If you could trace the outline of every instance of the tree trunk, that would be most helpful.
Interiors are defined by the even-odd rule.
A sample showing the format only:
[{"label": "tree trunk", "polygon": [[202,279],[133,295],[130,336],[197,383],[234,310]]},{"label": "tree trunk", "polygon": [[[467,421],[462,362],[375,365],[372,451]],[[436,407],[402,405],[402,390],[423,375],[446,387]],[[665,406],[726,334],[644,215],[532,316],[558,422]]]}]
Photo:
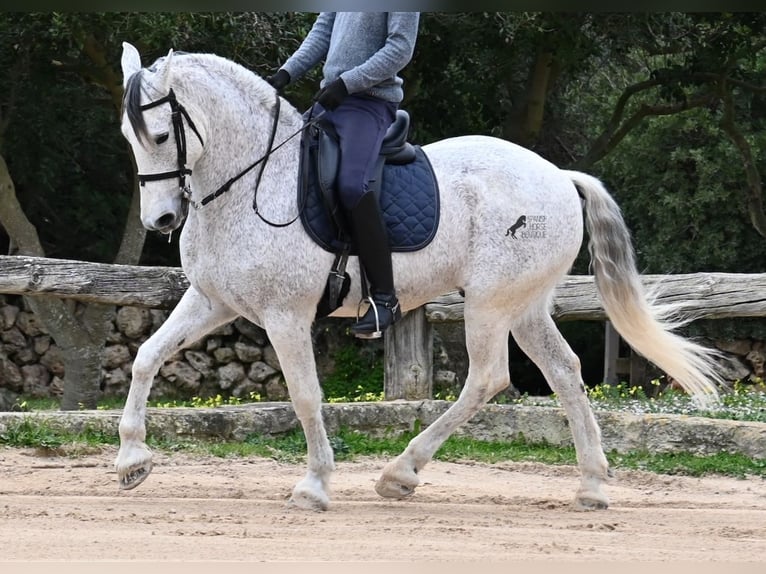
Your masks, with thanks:
[{"label": "tree trunk", "polygon": [[93,409],[97,407],[101,391],[99,385],[76,385],[74,381],[99,381],[101,376],[101,349],[93,346],[80,349],[65,349],[67,357],[64,390],[60,403],[60,409],[64,411],[87,409]]},{"label": "tree trunk", "polygon": [[61,410],[95,409],[101,394],[102,364],[102,357],[106,333],[107,322],[114,311],[112,306],[89,304],[85,306],[81,323],[64,332],[60,332],[56,342],[61,347],[66,359],[64,383],[64,390],[60,405]]},{"label": "tree trunk", "polygon": [[544,117],[546,99],[549,88],[554,56],[551,51],[541,48],[537,55],[532,77],[527,90],[527,107],[521,134],[522,139],[521,143],[526,147],[531,147],[537,140],[541,131]]},{"label": "tree trunk", "polygon": [[735,108],[731,91],[722,89],[722,100],[724,104],[724,113],[719,123],[720,127],[730,139],[738,151],[742,159],[747,182],[746,203],[752,224],[755,229],[762,237],[766,237],[766,216],[764,212],[762,179],[752,152],[751,147],[744,135],[736,126],[734,114]]},{"label": "tree trunk", "polygon": [[140,223],[140,189],[138,179],[136,175],[138,171],[133,154],[132,149],[129,149],[129,154],[133,167],[133,193],[122,239],[118,253],[113,263],[128,265],[138,265],[145,241],[146,233],[146,228]]},{"label": "tree trunk", "polygon": [[[46,296],[26,298],[31,309],[62,351],[65,371],[64,380],[64,391],[60,406],[62,410],[96,407],[101,388],[102,371],[101,367],[108,320],[114,313],[114,306],[100,303],[79,303]],[[11,240],[18,248],[18,254],[45,256],[35,228],[28,220],[18,201],[13,182],[4,159],[0,155],[0,223],[5,227]],[[121,112],[122,89],[117,72],[109,65],[104,47],[98,43],[92,35],[86,35],[80,38],[82,51],[95,64],[93,80],[101,84],[109,93],[118,119]],[[133,195],[124,233],[115,262],[122,264],[138,264],[143,247],[146,233],[139,220],[140,202],[139,188],[134,174]]]},{"label": "tree trunk", "polygon": [[[76,302],[66,302],[54,297],[42,296],[24,298],[32,311],[62,351],[65,371],[64,392],[61,408],[65,410],[81,408],[95,408],[101,381],[101,357],[105,340],[106,321],[111,308],[100,305],[86,308],[79,320],[75,314]],[[35,228],[29,221],[19,204],[14,185],[4,159],[0,154],[0,221],[19,253],[43,257],[44,253]]]}]

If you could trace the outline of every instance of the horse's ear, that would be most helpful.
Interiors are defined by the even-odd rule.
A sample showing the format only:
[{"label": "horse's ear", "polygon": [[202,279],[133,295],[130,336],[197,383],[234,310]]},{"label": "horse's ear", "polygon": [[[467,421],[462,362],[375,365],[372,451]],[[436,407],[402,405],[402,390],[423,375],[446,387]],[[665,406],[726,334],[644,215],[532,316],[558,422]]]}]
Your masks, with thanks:
[{"label": "horse's ear", "polygon": [[141,64],[140,55],[137,49],[131,44],[127,42],[122,42],[123,50],[121,62],[123,76],[123,86],[125,88],[130,77],[141,69]]},{"label": "horse's ear", "polygon": [[154,88],[161,92],[167,92],[170,86],[169,84],[170,76],[170,70],[174,52],[172,48],[168,51],[168,55],[159,62],[158,62],[152,82]]}]

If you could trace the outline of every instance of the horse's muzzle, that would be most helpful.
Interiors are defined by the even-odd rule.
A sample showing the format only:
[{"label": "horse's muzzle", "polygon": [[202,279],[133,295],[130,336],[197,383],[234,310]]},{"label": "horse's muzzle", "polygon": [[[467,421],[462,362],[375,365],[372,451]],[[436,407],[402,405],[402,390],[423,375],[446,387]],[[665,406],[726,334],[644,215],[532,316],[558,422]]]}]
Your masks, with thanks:
[{"label": "horse's muzzle", "polygon": [[145,228],[151,231],[157,231],[164,234],[170,233],[177,229],[181,224],[183,220],[183,214],[171,211],[168,211],[153,219],[144,219],[142,222]]}]

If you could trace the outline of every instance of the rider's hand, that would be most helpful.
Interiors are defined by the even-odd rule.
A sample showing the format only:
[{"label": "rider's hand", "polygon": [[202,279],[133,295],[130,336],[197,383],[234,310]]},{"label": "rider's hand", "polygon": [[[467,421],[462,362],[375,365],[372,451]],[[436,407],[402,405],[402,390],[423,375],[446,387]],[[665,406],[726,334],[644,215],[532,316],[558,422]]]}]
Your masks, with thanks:
[{"label": "rider's hand", "polygon": [[267,82],[273,86],[277,91],[279,91],[289,84],[291,79],[289,73],[283,69],[279,69],[276,73],[265,78]]},{"label": "rider's hand", "polygon": [[315,95],[314,99],[326,109],[331,111],[338,107],[344,98],[348,95],[348,91],[342,79],[338,78],[328,84]]}]

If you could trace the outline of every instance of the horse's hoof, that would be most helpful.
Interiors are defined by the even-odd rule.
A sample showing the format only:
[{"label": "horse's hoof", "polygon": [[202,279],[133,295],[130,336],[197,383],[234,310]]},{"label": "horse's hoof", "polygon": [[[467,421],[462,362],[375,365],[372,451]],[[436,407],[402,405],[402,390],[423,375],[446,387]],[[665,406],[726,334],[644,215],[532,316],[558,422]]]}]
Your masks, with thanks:
[{"label": "horse's hoof", "polygon": [[129,490],[134,488],[141,484],[149,475],[152,469],[152,462],[147,462],[142,464],[132,466],[125,470],[118,472],[119,480],[119,486],[120,490]]},{"label": "horse's hoof", "polygon": [[607,498],[601,495],[591,494],[583,494],[576,497],[574,503],[574,509],[580,511],[587,511],[606,510],[609,506],[609,502]]},{"label": "horse's hoof", "polygon": [[393,476],[393,473],[384,472],[375,485],[375,491],[381,496],[387,498],[403,499],[412,495],[419,484],[419,480],[415,472],[409,473],[398,473],[400,476]]},{"label": "horse's hoof", "polygon": [[300,490],[296,489],[293,493],[288,502],[288,505],[302,510],[321,511],[326,511],[329,506],[329,498],[325,495],[318,495],[315,493],[304,490]]},{"label": "horse's hoof", "polygon": [[405,498],[412,495],[420,482],[415,468],[408,462],[400,458],[391,462],[384,468],[382,473],[375,485],[375,490],[381,497],[400,499]]},{"label": "horse's hoof", "polygon": [[394,481],[379,479],[375,486],[375,491],[381,496],[387,498],[402,499],[410,496],[415,492],[415,488],[417,485],[412,486],[403,484],[403,483]]}]

